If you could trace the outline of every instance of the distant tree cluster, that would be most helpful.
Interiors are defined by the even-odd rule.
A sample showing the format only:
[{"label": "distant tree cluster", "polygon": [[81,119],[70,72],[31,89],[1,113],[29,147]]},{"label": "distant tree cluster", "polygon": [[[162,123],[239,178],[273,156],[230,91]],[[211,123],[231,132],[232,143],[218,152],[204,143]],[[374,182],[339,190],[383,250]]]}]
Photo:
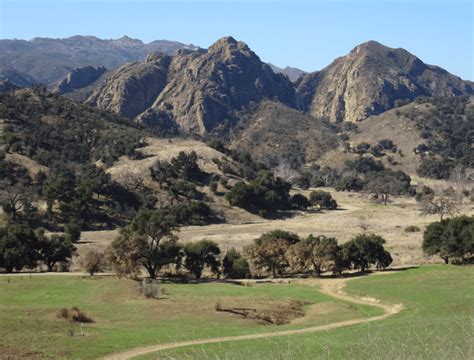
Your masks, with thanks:
[{"label": "distant tree cluster", "polygon": [[[343,168],[338,170],[327,167],[312,166],[309,171],[304,172],[298,180],[298,183],[304,187],[318,187],[322,186],[327,187],[333,187],[339,191],[364,191],[373,194],[374,198],[379,200],[386,205],[389,201],[390,197],[400,195],[415,195],[415,190],[411,185],[411,177],[402,171],[394,171],[386,168],[380,161],[376,160],[372,157],[361,156],[356,159],[346,161]],[[383,144],[389,148],[390,144]]]},{"label": "distant tree cluster", "polygon": [[55,234],[47,236],[44,230],[40,228],[35,231],[31,227],[24,223],[11,223],[4,228],[0,228],[0,268],[4,268],[8,274],[15,270],[19,271],[25,268],[32,269],[43,264],[46,266],[48,271],[52,271],[58,263],[67,268],[69,262],[74,254],[76,249],[73,243],[73,239],[70,234],[60,235]]},{"label": "distant tree cluster", "polygon": [[421,164],[417,172],[420,176],[441,179],[447,179],[455,167],[460,165],[466,168],[474,168],[474,151],[472,147],[472,140],[474,137],[474,107],[468,106],[469,96],[457,96],[455,97],[431,98],[423,98],[416,100],[420,103],[425,103],[431,105],[430,111],[412,114],[412,118],[416,121],[417,127],[421,130],[424,141],[421,148],[419,147],[414,151],[421,156],[422,160]]},{"label": "distant tree cluster", "polygon": [[220,274],[220,267],[221,263],[219,258],[220,250],[216,244],[207,240],[184,245],[178,243],[176,234],[179,230],[180,223],[179,212],[173,207],[154,210],[141,210],[128,227],[122,229],[119,236],[112,242],[107,251],[107,256],[109,261],[116,273],[124,275],[138,273],[142,268],[146,270],[151,278],[156,278],[159,271],[166,267],[174,266],[178,270],[183,267],[197,278],[201,277],[203,269],[208,267],[212,273]]},{"label": "distant tree cluster", "polygon": [[255,240],[253,244],[245,247],[245,254],[255,268],[270,272],[274,277],[286,273],[313,273],[319,276],[326,271],[340,273],[345,269],[358,269],[365,272],[372,264],[379,269],[385,268],[391,264],[392,260],[389,252],[384,249],[385,240],[380,236],[372,234],[359,234],[350,241],[342,245],[338,244],[336,239],[323,236],[315,236],[311,235],[304,239],[295,234],[279,230],[264,234]]},{"label": "distant tree cluster", "polygon": [[289,192],[292,185],[279,178],[275,178],[271,172],[263,170],[259,172],[255,180],[249,181],[248,183],[242,182],[237,182],[231,190],[226,194],[226,198],[231,205],[243,208],[251,212],[257,213],[262,210],[269,211],[275,211],[289,209],[291,208],[291,198]]},{"label": "distant tree cluster", "polygon": [[432,223],[426,228],[423,237],[423,243],[422,247],[424,252],[429,255],[439,255],[447,265],[450,261],[458,263],[470,263],[474,261],[474,216],[459,216]]}]

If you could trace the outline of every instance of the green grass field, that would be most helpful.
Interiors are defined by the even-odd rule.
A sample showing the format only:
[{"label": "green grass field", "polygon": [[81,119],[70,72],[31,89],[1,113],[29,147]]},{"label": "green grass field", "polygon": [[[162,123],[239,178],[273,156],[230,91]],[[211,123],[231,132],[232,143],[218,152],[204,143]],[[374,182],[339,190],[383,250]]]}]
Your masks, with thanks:
[{"label": "green grass field", "polygon": [[[434,265],[385,275],[365,277],[351,280],[346,287],[346,292],[364,296],[373,296],[382,301],[390,303],[403,303],[406,310],[382,321],[364,324],[318,333],[275,338],[213,344],[178,349],[159,353],[161,359],[325,359],[474,359],[474,266],[452,266]],[[155,354],[141,357],[140,359],[154,359],[159,357]]]},{"label": "green grass field", "polygon": [[[218,283],[196,284],[165,284],[166,294],[162,300],[145,299],[138,290],[138,282],[113,277],[45,276],[0,276],[0,354],[14,358],[26,357],[89,359],[139,346],[188,339],[195,339],[292,329],[381,314],[382,310],[374,307],[354,305],[332,298],[317,291],[318,287],[293,284],[265,284],[246,286]],[[285,325],[262,325],[257,322],[226,313],[215,312],[216,301],[226,302],[241,299],[249,303],[288,298],[311,301],[313,305],[320,305],[324,311],[316,315],[298,319],[298,322]],[[96,320],[94,324],[72,325],[55,315],[60,308],[76,306]],[[69,336],[72,330],[75,336]]]}]

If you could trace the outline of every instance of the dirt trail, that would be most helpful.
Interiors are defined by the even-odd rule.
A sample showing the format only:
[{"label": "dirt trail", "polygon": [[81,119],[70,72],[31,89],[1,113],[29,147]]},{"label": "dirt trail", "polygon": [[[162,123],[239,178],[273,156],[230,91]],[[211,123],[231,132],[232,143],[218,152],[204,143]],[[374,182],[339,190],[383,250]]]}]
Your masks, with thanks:
[{"label": "dirt trail", "polygon": [[368,318],[353,319],[329,324],[293,330],[278,331],[265,333],[242,335],[182,341],[173,342],[141,347],[118,353],[113,354],[103,358],[103,360],[118,360],[131,359],[135,357],[160,351],[182,347],[243,340],[249,340],[312,333],[330,330],[353,325],[381,320],[398,313],[403,309],[403,305],[399,304],[393,305],[380,303],[376,298],[360,298],[349,295],[343,292],[343,288],[349,279],[325,279],[323,280],[316,280],[313,282],[320,285],[321,292],[336,298],[358,304],[369,305],[378,307],[384,310],[384,314]]}]

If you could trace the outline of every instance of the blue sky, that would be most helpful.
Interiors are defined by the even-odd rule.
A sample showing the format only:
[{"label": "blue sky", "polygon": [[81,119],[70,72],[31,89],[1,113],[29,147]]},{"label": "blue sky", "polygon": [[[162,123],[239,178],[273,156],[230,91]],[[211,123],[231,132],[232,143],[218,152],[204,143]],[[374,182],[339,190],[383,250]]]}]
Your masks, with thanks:
[{"label": "blue sky", "polygon": [[309,71],[321,69],[337,57],[345,54],[358,44],[368,40],[376,40],[389,46],[406,48],[427,63],[438,65],[463,78],[474,80],[474,8],[472,0],[397,0],[385,1],[367,0],[363,1],[349,0],[226,0],[220,1],[172,0],[69,0],[0,0],[0,38],[30,39],[36,36],[60,38],[78,34],[93,35],[103,38],[116,38],[126,35],[148,41],[159,39],[175,40],[206,47],[222,36],[230,35],[245,42],[264,60],[280,66],[290,65]]}]

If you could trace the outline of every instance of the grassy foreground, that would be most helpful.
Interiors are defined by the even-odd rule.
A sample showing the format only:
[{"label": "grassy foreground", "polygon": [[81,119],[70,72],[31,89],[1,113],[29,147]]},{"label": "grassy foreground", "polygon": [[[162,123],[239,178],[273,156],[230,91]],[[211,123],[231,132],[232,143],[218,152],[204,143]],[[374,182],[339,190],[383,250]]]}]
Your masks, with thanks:
[{"label": "grassy foreground", "polygon": [[[61,275],[49,276],[0,276],[0,353],[7,358],[59,358],[90,359],[140,346],[179,340],[196,339],[300,328],[381,314],[381,309],[344,302],[318,292],[316,286],[292,284],[265,284],[245,286],[218,283],[196,284],[165,284],[166,295],[160,300],[144,298],[139,291],[137,282],[113,277],[86,277]],[[249,304],[274,302],[282,299],[304,300],[313,303],[306,306],[308,316],[286,325],[263,325],[255,320],[244,319],[232,314],[216,312],[215,305],[218,300],[224,304],[236,301],[237,298]],[[92,317],[95,323],[71,325],[67,320],[56,318],[57,310],[76,306]]]},{"label": "grassy foreground", "polygon": [[[436,265],[423,267],[386,275],[365,277],[351,280],[346,287],[346,292],[363,296],[372,296],[389,303],[404,303],[405,309],[401,313],[382,321],[338,329],[327,332],[275,338],[213,344],[178,349],[159,353],[161,359],[329,359],[474,359],[474,265],[465,267]],[[156,354],[141,357],[140,359],[153,359],[158,358]]]}]

